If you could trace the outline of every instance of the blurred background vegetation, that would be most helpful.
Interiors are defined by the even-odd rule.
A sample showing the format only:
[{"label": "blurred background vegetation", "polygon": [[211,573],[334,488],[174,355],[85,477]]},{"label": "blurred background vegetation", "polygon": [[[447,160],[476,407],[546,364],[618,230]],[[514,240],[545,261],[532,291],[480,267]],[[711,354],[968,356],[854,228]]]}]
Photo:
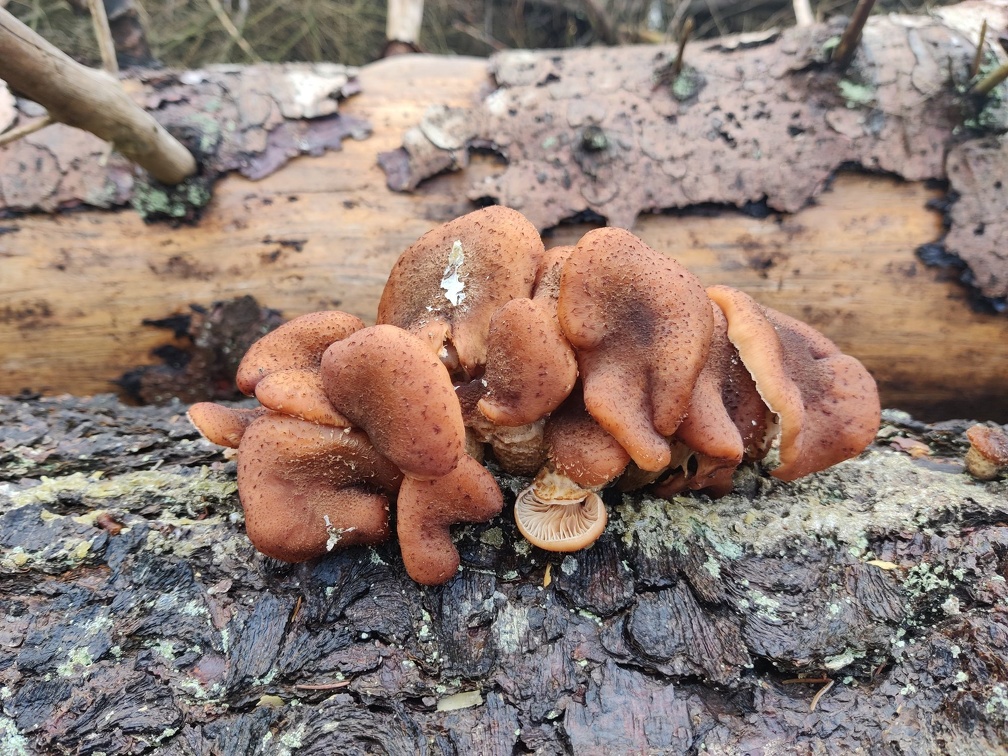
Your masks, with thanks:
[{"label": "blurred background vegetation", "polygon": [[[794,24],[791,0],[426,0],[419,47],[425,52],[482,55],[509,48],[559,48],[591,45],[600,42],[660,42],[674,35],[685,17],[694,17],[698,38]],[[386,4],[381,0],[114,0],[113,5],[131,6],[144,29],[153,56],[167,67],[190,68],[212,63],[266,61],[332,61],[361,66],[382,56],[385,45]],[[0,0],[14,15],[75,58],[92,65],[101,64],[84,0]],[[856,0],[812,0],[812,12],[819,18],[851,13]],[[917,0],[880,0],[876,11],[925,12],[931,3]],[[222,14],[231,20],[243,43],[227,32]]]}]

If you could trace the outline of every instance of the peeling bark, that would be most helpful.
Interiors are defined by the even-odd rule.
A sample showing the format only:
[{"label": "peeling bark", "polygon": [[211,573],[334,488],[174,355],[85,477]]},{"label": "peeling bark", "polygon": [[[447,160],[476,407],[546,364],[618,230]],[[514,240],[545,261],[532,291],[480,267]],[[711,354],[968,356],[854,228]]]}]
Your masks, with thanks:
[{"label": "peeling bark", "polygon": [[[1004,102],[996,96],[978,104],[963,95],[975,46],[956,26],[971,26],[953,14],[948,20],[890,15],[870,18],[852,65],[843,71],[829,64],[829,52],[843,26],[834,23],[690,45],[682,73],[670,80],[674,45],[542,52],[519,51],[500,53],[489,64],[497,86],[475,108],[431,108],[422,122],[404,135],[402,147],[379,156],[391,189],[411,190],[436,173],[464,168],[473,149],[491,149],[508,163],[502,171],[470,182],[468,196],[520,209],[542,230],[583,214],[603,216],[610,225],[631,227],[640,213],[710,204],[793,212],[811,203],[841,166],[854,164],[914,181],[955,178],[945,169],[949,150],[971,150],[972,141],[956,149],[968,124],[982,133],[1002,133],[1008,126]],[[971,283],[987,298],[1004,298],[1008,269],[995,238],[964,241],[952,232],[946,245],[972,268]],[[962,185],[967,206],[988,202],[989,186]],[[983,183],[999,181],[1006,169],[992,160],[984,165]]]},{"label": "peeling bark", "polygon": [[[209,201],[212,182],[222,174],[235,170],[252,179],[264,178],[298,155],[339,149],[344,138],[364,139],[371,131],[365,119],[339,114],[339,100],[359,92],[355,69],[337,65],[286,64],[282,65],[224,66],[188,72],[140,72],[123,82],[133,97],[194,152],[201,166],[200,175],[172,193],[136,178],[130,163],[116,154],[107,159],[107,144],[92,135],[58,123],[0,149],[0,211],[51,211],[84,205],[108,209],[131,203],[147,217],[186,218]],[[17,120],[31,120],[30,105],[17,101]],[[0,99],[0,121],[5,107]]]},{"label": "peeling bark", "polygon": [[[877,442],[861,457],[791,485],[752,471],[741,473],[736,493],[718,501],[682,496],[671,502],[607,493],[611,528],[592,550],[568,555],[549,554],[523,545],[510,516],[455,532],[464,567],[442,588],[421,588],[406,578],[395,544],[336,553],[314,564],[287,566],[255,554],[242,531],[232,463],[196,436],[179,407],[133,408],[99,398],[0,401],[0,571],[5,622],[0,632],[0,745],[15,752],[200,753],[492,753],[762,752],[991,753],[1008,747],[1008,588],[1008,482],[976,483],[962,472],[963,423],[923,426],[898,413],[887,414]],[[918,458],[900,451],[910,438],[931,452]],[[523,481],[498,476],[511,498]]]}]

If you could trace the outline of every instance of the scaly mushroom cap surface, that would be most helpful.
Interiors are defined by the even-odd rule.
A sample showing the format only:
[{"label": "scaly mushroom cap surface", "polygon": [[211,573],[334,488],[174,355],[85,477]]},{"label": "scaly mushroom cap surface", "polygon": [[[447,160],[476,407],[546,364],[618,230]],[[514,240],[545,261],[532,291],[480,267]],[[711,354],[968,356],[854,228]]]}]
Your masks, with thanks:
[{"label": "scaly mushroom cap surface", "polygon": [[419,335],[453,372],[457,364],[470,378],[480,375],[485,359],[490,319],[494,312],[511,299],[530,297],[538,264],[544,253],[542,242],[535,227],[519,213],[507,208],[496,206],[472,212],[428,232],[404,252],[393,267],[379,303],[378,323],[395,325]]},{"label": "scaly mushroom cap surface", "polygon": [[581,488],[564,476],[544,469],[536,478],[533,484],[517,495],[514,513],[516,523],[523,536],[532,544],[549,551],[570,552],[585,548],[598,539],[604,530],[607,522],[607,513],[603,502],[597,493]]},{"label": "scaly mushroom cap surface", "polygon": [[310,422],[337,427],[350,427],[350,421],[334,409],[324,391],[320,370],[316,368],[293,368],[274,372],[262,378],[255,387],[255,395],[262,405],[277,412]]},{"label": "scaly mushroom cap surface", "polygon": [[191,406],[187,413],[188,418],[200,433],[211,443],[232,448],[238,448],[244,432],[251,423],[267,412],[266,408],[239,409],[231,408],[211,402],[201,402]]},{"label": "scaly mushroom cap surface", "polygon": [[1002,428],[976,424],[967,429],[966,433],[971,446],[965,456],[965,462],[968,472],[979,480],[993,480],[1008,472],[1008,435]]},{"label": "scaly mushroom cap surface", "polygon": [[238,450],[237,475],[239,494],[245,514],[247,534],[258,551],[286,562],[298,562],[320,556],[336,547],[379,543],[389,536],[388,499],[382,492],[395,493],[402,475],[393,464],[379,454],[362,431],[321,426],[291,417],[270,413],[252,422],[245,432]]},{"label": "scaly mushroom cap surface", "polygon": [[364,430],[378,451],[398,466],[408,476],[421,479],[439,478],[452,470],[464,455],[465,433],[461,411],[449,374],[439,360],[418,337],[392,325],[378,325],[361,330],[329,347],[322,356],[321,371],[325,393],[336,410],[347,417],[354,426]]},{"label": "scaly mushroom cap surface", "polygon": [[477,405],[484,416],[496,425],[519,426],[537,421],[556,409],[571,392],[577,377],[577,365],[574,352],[564,336],[555,318],[532,299],[518,298],[503,305],[493,316],[490,323],[485,373],[482,379],[486,391]]},{"label": "scaly mushroom cap surface", "polygon": [[405,568],[412,579],[424,585],[440,585],[449,580],[456,572],[460,559],[451,537],[450,526],[461,522],[483,522],[499,514],[503,506],[503,498],[494,478],[480,463],[468,456],[463,456],[453,471],[439,478],[423,482],[406,476],[399,492],[396,509],[397,531]]},{"label": "scaly mushroom cap surface", "polygon": [[685,417],[675,433],[675,437],[691,449],[713,458],[722,459],[727,465],[736,466],[741,462],[744,451],[743,441],[735,422],[729,414],[723,397],[725,386],[732,368],[732,360],[739,362],[736,350],[727,337],[727,321],[718,307],[712,301],[710,305],[714,321],[714,329],[708,356],[694,386]]},{"label": "scaly mushroom cap surface", "polygon": [[541,305],[555,318],[557,310],[562,272],[565,264],[576,248],[572,245],[564,245],[547,250],[538,267],[532,298]]},{"label": "scaly mushroom cap surface", "polygon": [[708,289],[709,296],[722,309],[728,321],[728,332],[766,405],[778,415],[780,424],[780,465],[770,473],[781,480],[790,481],[858,455],[874,438],[880,424],[880,405],[875,381],[859,361],[842,353],[834,343],[810,326],[759,304],[746,294],[725,286],[715,286]]},{"label": "scaly mushroom cap surface", "polygon": [[599,425],[584,406],[583,396],[579,385],[558,410],[547,419],[544,434],[548,457],[555,470],[583,488],[597,489],[616,479],[623,473],[630,461],[630,456],[613,435]]},{"label": "scaly mushroom cap surface", "polygon": [[257,385],[263,378],[278,371],[293,369],[318,369],[321,356],[329,345],[346,337],[365,326],[362,320],[352,315],[337,311],[321,311],[294,318],[261,338],[249,348],[239,365],[236,376],[236,386],[246,395],[253,395]]},{"label": "scaly mushroom cap surface", "polygon": [[711,308],[699,280],[676,262],[658,253],[624,229],[595,229],[583,237],[563,268],[557,313],[562,329],[576,351],[587,410],[623,446],[641,469],[654,471],[668,466],[671,454],[666,438],[676,431],[688,407],[694,385],[706,359],[713,331]]}]

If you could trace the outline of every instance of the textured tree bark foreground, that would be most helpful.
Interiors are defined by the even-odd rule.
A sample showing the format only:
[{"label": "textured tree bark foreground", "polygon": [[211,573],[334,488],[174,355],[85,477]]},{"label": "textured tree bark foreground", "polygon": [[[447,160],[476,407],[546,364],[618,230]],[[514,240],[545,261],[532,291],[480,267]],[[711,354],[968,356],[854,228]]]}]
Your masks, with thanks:
[{"label": "textured tree bark foreground", "polygon": [[[858,459],[789,485],[753,470],[739,474],[736,493],[716,501],[689,496],[667,501],[607,492],[611,525],[594,548],[565,556],[531,549],[519,535],[507,505],[500,519],[456,531],[464,566],[445,587],[422,589],[405,576],[396,544],[338,552],[314,564],[287,565],[257,555],[244,535],[231,461],[196,435],[179,406],[134,408],[106,398],[0,399],[0,581],[4,621],[0,627],[0,753],[334,754],[691,753],[995,753],[1004,750],[1008,720],[1008,482],[979,484],[962,471],[963,423],[925,426],[888,411],[877,443]],[[498,476],[509,500],[524,482]]]},{"label": "textured tree bark foreground", "polygon": [[[664,499],[605,491],[611,525],[592,549],[564,556],[531,548],[520,538],[509,509],[523,481],[495,471],[507,504],[499,519],[455,530],[463,568],[442,588],[420,588],[405,575],[396,543],[335,553],[315,563],[289,566],[258,555],[245,537],[232,458],[199,438],[178,401],[159,407],[130,407],[111,395],[44,397],[29,392],[0,401],[0,754],[247,754],[1000,753],[1008,749],[1008,481],[978,482],[963,471],[966,421],[925,424],[888,409],[876,441],[861,457],[791,484],[775,481],[762,469],[741,470],[732,496]],[[150,183],[90,137],[57,126],[0,149],[0,391],[98,393],[157,348],[173,365],[135,375],[143,398],[229,391],[226,371],[246,339],[284,317],[333,306],[370,319],[395,256],[421,233],[487,197],[520,207],[546,229],[563,217],[620,221],[712,283],[729,283],[820,328],[873,369],[888,405],[934,416],[1008,419],[1004,246],[1004,109],[999,99],[978,110],[955,87],[972,54],[961,18],[872,18],[851,71],[839,75],[822,57],[834,26],[687,47],[688,81],[658,89],[669,48],[501,55],[488,62],[417,56],[365,67],[266,67],[142,75],[126,88],[201,157],[202,175],[174,192]],[[0,88],[0,130],[31,110]],[[548,244],[573,242],[587,222],[548,229]],[[1004,8],[963,4],[999,29],[1008,22]],[[145,224],[140,215],[194,221],[194,225]]]}]

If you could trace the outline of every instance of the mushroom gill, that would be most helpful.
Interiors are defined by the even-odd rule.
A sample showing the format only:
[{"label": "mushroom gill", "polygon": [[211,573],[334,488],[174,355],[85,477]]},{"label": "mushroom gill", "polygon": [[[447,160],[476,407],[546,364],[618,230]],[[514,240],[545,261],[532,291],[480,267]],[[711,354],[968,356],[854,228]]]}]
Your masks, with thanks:
[{"label": "mushroom gill", "polygon": [[516,499],[514,514],[518,529],[529,542],[545,550],[561,552],[575,551],[591,545],[604,531],[607,521],[607,512],[600,496],[594,491],[583,489],[565,476],[544,468],[529,487],[520,492]]}]

